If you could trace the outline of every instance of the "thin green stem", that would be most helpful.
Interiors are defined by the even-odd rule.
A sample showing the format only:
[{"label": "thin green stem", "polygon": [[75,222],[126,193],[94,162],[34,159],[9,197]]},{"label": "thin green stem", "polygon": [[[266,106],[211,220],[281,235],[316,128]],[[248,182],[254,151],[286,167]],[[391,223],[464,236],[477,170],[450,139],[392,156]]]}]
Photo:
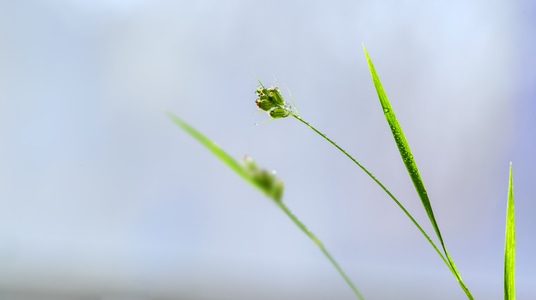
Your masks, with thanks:
[{"label": "thin green stem", "polygon": [[316,244],[325,256],[331,263],[336,269],[353,291],[356,296],[361,300],[364,300],[364,298],[351,280],[336,261],[327,250],[324,246],[322,242],[308,229],[292,212],[282,201],[277,201],[275,202],[292,221]]},{"label": "thin green stem", "polygon": [[451,266],[445,257],[421,226],[413,217],[407,210],[397,199],[377,178],[352,156],[323,133],[297,115],[293,114],[293,117],[307,126],[323,138],[340,151],[346,156],[360,168],[387,194],[406,215],[417,228],[430,244],[441,258],[447,266],[451,272],[455,273]]}]

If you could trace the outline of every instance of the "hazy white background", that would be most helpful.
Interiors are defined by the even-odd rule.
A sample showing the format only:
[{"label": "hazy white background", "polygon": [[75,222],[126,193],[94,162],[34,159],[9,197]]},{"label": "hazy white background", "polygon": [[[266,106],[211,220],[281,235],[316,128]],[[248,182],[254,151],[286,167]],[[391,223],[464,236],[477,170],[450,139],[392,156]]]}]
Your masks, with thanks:
[{"label": "hazy white background", "polygon": [[290,88],[302,116],[343,146],[385,183],[423,224],[429,224],[400,159],[378,103],[360,45],[365,42],[413,150],[449,249],[476,299],[502,299],[502,270],[505,208],[508,164],[513,161],[517,220],[517,289],[519,299],[536,299],[536,230],[535,37],[536,6],[533,1],[274,1],[1,1],[0,6],[0,299],[354,299],[350,289],[312,243],[266,197],[255,191],[166,118],[165,111],[174,112],[202,131],[238,158],[248,153],[263,167],[275,169],[286,183],[285,202],[322,239],[368,299],[466,299],[449,271],[406,217],[378,187],[344,157],[306,127],[291,119],[262,123],[268,116],[258,113],[254,104],[257,77],[270,86],[275,75],[284,92]]}]

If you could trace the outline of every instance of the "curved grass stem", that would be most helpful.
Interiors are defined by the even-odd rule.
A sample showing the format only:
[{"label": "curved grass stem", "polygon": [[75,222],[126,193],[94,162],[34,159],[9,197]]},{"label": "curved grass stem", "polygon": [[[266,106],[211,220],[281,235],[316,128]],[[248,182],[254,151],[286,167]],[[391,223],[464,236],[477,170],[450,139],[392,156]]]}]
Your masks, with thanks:
[{"label": "curved grass stem", "polygon": [[393,194],[367,169],[353,157],[347,152],[323,133],[317,129],[309,123],[298,116],[293,114],[293,117],[307,126],[323,138],[340,151],[346,156],[362,170],[387,194],[405,214],[417,228],[430,244],[443,261],[451,271],[454,275],[454,271],[449,263],[443,254],[429,236],[415,219],[409,212]]}]

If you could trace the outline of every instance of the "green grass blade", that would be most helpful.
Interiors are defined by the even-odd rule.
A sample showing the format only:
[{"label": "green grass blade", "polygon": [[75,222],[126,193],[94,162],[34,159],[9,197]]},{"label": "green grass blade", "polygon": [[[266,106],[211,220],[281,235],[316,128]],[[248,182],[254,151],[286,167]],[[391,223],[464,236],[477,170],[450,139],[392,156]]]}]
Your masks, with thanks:
[{"label": "green grass blade", "polygon": [[245,168],[241,164],[228,154],[222,149],[214,142],[178,117],[171,113],[167,113],[168,117],[177,125],[189,134],[208,149],[211,152],[231,169],[237,173],[241,177],[255,186],[251,178]]},{"label": "green grass blade", "polygon": [[376,91],[385,116],[390,128],[403,161],[412,181],[423,206],[434,229],[448,261],[448,267],[456,278],[461,287],[469,298],[473,299],[471,294],[463,282],[459,273],[454,263],[447,250],[438,225],[434,215],[433,210],[428,195],[409,146],[401,127],[397,120],[383,87],[368,53],[363,45],[364,51]]},{"label": "green grass blade", "polygon": [[359,300],[364,300],[364,298],[355,285],[332,256],[327,250],[319,238],[316,237],[292,212],[282,201],[283,185],[282,181],[275,178],[275,174],[259,168],[251,160],[247,160],[242,164],[229,155],[214,142],[178,117],[168,112],[168,117],[177,125],[184,130],[203,145],[218,158],[245,180],[260,190],[266,195],[273,200],[276,204],[291,220],[306,236],[314,242],[324,255],[350,287]]},{"label": "green grass blade", "polygon": [[514,203],[513,180],[512,164],[510,162],[509,181],[508,188],[507,205],[505,239],[504,276],[504,300],[515,300],[515,282],[514,278],[515,268],[515,220]]},{"label": "green grass blade", "polygon": [[274,173],[257,167],[251,159],[246,157],[242,163],[240,163],[222,149],[214,142],[191,126],[176,116],[170,113],[168,113],[169,118],[177,125],[188,133],[202,144],[218,158],[245,180],[276,202],[281,201],[284,187],[283,183],[280,179],[276,178]]}]

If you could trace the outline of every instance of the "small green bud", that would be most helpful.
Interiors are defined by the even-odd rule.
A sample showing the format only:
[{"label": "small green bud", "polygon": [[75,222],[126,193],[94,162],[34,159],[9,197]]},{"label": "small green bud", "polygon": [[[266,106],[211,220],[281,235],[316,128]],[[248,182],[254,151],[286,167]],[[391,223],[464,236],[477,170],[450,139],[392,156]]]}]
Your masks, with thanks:
[{"label": "small green bud", "polygon": [[259,86],[256,90],[255,92],[259,97],[264,96],[267,94],[267,88],[263,87],[264,86]]},{"label": "small green bud", "polygon": [[264,169],[260,169],[258,170],[251,175],[253,175],[253,179],[256,184],[261,187],[261,189],[265,191],[266,193],[271,194],[272,189],[275,184],[276,179],[275,174]]},{"label": "small green bud", "polygon": [[285,101],[282,96],[278,89],[279,88],[272,87],[268,89],[268,96],[269,96],[271,101],[277,106],[283,106],[285,105]]},{"label": "small green bud", "polygon": [[269,111],[269,115],[273,118],[275,119],[279,118],[283,118],[288,117],[291,113],[291,111],[286,108],[281,107],[277,107]]},{"label": "small green bud", "polygon": [[276,107],[272,102],[267,99],[267,97],[259,97],[261,98],[257,98],[255,102],[258,108],[262,110],[267,112],[272,109]]}]

